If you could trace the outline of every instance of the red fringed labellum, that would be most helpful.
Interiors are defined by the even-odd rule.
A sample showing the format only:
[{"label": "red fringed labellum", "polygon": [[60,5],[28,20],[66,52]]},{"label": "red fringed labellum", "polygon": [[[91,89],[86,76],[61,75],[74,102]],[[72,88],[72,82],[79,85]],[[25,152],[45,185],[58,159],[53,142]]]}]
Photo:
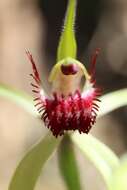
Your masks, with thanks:
[{"label": "red fringed labellum", "polygon": [[[32,76],[36,84],[32,83],[33,91],[36,95],[35,99],[33,100],[36,102],[35,107],[36,105],[38,111],[41,115],[41,118],[44,122],[46,127],[50,129],[55,137],[60,136],[64,134],[64,132],[72,130],[74,131],[77,130],[81,133],[88,133],[94,123],[95,123],[98,109],[99,108],[98,103],[100,101],[97,96],[100,96],[100,89],[96,88],[94,83],[93,80],[93,76],[91,76],[95,74],[94,68],[97,54],[96,50],[95,54],[92,59],[92,69],[90,74],[91,78],[88,82],[90,87],[85,89],[85,90],[81,93],[79,89],[77,90],[73,93],[71,93],[66,96],[63,93],[59,94],[56,92],[52,93],[51,97],[47,97],[42,94],[41,91],[41,81],[34,61],[31,54],[28,51],[27,54],[29,59],[32,64],[33,72]],[[73,67],[69,68],[63,68],[63,70],[68,72],[69,71],[72,75]],[[68,75],[70,74],[66,72],[62,74]],[[76,72],[78,72],[77,66],[76,68]]]},{"label": "red fringed labellum", "polygon": [[56,136],[64,134],[64,131],[71,130],[77,130],[81,133],[88,133],[91,128],[92,124],[96,123],[95,122],[96,116],[96,112],[98,109],[98,107],[96,103],[94,103],[98,100],[94,98],[97,96],[97,92],[93,92],[95,93],[91,96],[93,97],[85,97],[87,98],[82,97],[79,91],[76,91],[72,96],[72,94],[65,98],[64,96],[57,96],[57,94],[55,92],[54,94],[52,98],[53,99],[46,99],[45,101],[45,105],[41,105],[44,110],[43,115],[42,113],[42,118],[44,121],[47,127],[50,128],[54,136]]}]

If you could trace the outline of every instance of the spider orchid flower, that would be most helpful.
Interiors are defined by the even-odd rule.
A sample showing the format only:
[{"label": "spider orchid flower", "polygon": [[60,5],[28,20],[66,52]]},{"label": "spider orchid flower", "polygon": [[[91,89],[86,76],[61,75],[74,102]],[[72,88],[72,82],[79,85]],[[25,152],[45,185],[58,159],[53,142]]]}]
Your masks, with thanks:
[{"label": "spider orchid flower", "polygon": [[[98,97],[100,94],[100,89],[96,87],[95,74],[95,65],[97,56],[99,52],[99,49],[96,50],[92,57],[91,62],[91,68],[89,72],[88,72],[83,64],[76,59],[76,50],[77,50],[75,37],[74,32],[75,13],[76,7],[76,0],[69,0],[63,29],[58,48],[57,53],[57,62],[52,69],[49,78],[49,82],[53,85],[50,91],[50,95],[47,95],[42,87],[43,86],[37,69],[33,58],[30,52],[28,50],[27,55],[32,65],[33,71],[31,75],[34,81],[31,84],[33,88],[33,92],[35,93],[35,99],[34,99],[37,110],[40,114],[41,118],[45,124],[46,127],[49,128],[55,137],[63,135],[66,131],[77,130],[81,133],[88,133],[96,120],[97,112],[99,107],[98,104],[99,100]],[[84,85],[81,83],[83,76],[85,80]]]},{"label": "spider orchid flower", "polygon": [[[95,68],[96,58],[98,54],[99,50],[96,50],[95,54],[92,56],[91,63],[91,69],[89,73],[88,73],[83,65],[78,61],[71,58],[68,58],[57,63],[52,70],[50,75],[49,80],[52,84],[52,87],[50,96],[46,95],[42,87],[42,83],[34,61],[32,55],[27,51],[27,55],[32,65],[33,71],[31,75],[34,81],[35,82],[31,83],[35,97],[34,101],[36,102],[35,105],[37,107],[37,111],[39,112],[44,123],[46,127],[50,129],[55,137],[63,135],[65,131],[77,130],[81,133],[88,133],[96,120],[97,112],[99,107],[98,104],[99,101],[98,96],[100,96],[100,89],[96,87],[95,82]],[[85,76],[85,83],[83,89],[81,86],[81,78]]]}]

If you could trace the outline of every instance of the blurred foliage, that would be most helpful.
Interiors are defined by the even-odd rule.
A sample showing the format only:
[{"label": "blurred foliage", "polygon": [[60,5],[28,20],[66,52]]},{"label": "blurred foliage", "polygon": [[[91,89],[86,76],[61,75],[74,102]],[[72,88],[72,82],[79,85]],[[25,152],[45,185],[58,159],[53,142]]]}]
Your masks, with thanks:
[{"label": "blurred foliage", "polygon": [[111,190],[126,190],[127,188],[127,154],[122,160],[121,158],[120,166],[115,170],[111,179]]},{"label": "blurred foliage", "polygon": [[55,149],[58,145],[60,141],[50,134],[49,134],[44,137],[44,138],[40,140],[40,142],[35,145],[31,149],[25,156],[20,163],[17,168],[12,179],[8,190],[33,190],[40,175],[42,168],[47,160],[48,160],[50,156],[51,156]]}]

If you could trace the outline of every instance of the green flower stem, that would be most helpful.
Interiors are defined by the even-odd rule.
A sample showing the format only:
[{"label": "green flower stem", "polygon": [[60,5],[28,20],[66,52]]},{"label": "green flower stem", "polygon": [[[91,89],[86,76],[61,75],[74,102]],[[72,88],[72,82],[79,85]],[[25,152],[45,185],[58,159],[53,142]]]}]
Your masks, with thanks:
[{"label": "green flower stem", "polygon": [[64,138],[63,138],[59,147],[58,153],[59,163],[59,167],[63,178],[67,186],[67,189],[70,190],[81,190],[81,188],[79,176],[80,176],[78,170],[77,161],[76,163],[75,153],[73,148],[73,144],[69,136],[68,135],[64,135]]},{"label": "green flower stem", "polygon": [[28,152],[19,164],[13,176],[8,190],[34,190],[37,180],[40,175],[42,169],[45,163],[49,158],[52,154],[58,145],[61,140],[61,138],[57,138],[57,140],[51,133],[47,135],[37,144],[29,151]]},{"label": "green flower stem", "polygon": [[57,52],[57,62],[63,59],[68,57],[75,58],[76,58],[77,48],[75,37],[74,28],[75,18],[76,6],[76,2],[78,1],[74,0],[67,0],[69,1],[68,4],[67,12],[66,13],[64,25],[60,39]]}]

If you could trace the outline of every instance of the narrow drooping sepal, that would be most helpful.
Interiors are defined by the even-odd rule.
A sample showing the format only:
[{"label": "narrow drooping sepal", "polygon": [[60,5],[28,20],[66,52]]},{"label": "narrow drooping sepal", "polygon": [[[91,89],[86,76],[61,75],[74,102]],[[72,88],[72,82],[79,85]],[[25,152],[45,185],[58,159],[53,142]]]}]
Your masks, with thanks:
[{"label": "narrow drooping sepal", "polygon": [[76,58],[77,48],[75,37],[74,27],[75,21],[76,4],[78,2],[75,0],[68,0],[68,4],[67,11],[65,17],[64,25],[63,28],[58,47],[57,52],[57,62],[63,59],[68,57],[75,58]]}]

